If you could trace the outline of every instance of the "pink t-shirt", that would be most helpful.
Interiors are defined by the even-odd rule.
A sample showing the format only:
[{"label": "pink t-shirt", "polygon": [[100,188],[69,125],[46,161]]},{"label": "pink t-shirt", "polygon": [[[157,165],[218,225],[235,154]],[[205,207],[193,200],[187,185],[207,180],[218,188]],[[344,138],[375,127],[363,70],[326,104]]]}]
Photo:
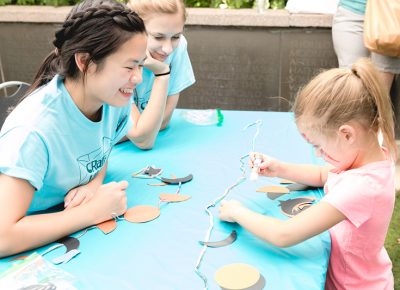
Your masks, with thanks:
[{"label": "pink t-shirt", "polygon": [[394,164],[390,161],[382,161],[368,164],[362,167],[338,173],[330,172],[324,190],[326,194],[322,200],[332,205],[346,216],[346,219],[330,229],[331,241],[331,253],[325,289],[332,290],[349,290],[354,289],[361,290],[393,290],[393,283],[392,264],[384,247],[384,243],[394,206],[395,197],[394,180]]}]

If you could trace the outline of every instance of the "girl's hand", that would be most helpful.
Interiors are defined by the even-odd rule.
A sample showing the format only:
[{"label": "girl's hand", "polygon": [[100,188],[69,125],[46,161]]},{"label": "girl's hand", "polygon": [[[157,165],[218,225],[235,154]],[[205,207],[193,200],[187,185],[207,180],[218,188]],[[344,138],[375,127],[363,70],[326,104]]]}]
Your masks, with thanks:
[{"label": "girl's hand", "polygon": [[94,195],[95,191],[91,188],[89,183],[72,189],[71,189],[64,198],[64,205],[65,209],[70,209],[79,205],[87,203]]},{"label": "girl's hand", "polygon": [[144,67],[148,68],[150,70],[155,74],[159,74],[166,73],[170,71],[170,66],[158,60],[153,58],[148,50],[146,51],[147,57],[144,63]]},{"label": "girl's hand", "polygon": [[249,167],[254,169],[254,165],[258,167],[258,174],[261,175],[269,177],[274,177],[279,176],[280,172],[281,162],[264,154],[256,152],[250,152],[249,156],[250,158],[249,163]]},{"label": "girl's hand", "polygon": [[111,182],[100,186],[93,198],[88,202],[88,206],[90,206],[89,212],[93,215],[95,224],[111,219],[114,215],[118,216],[124,214],[127,208],[127,200],[125,191],[128,186],[128,181],[121,181],[119,182]]},{"label": "girl's hand", "polygon": [[220,204],[219,212],[220,218],[221,220],[229,222],[236,222],[235,218],[241,209],[245,209],[243,205],[239,202],[235,200],[231,200],[227,201],[226,200],[222,200]]}]

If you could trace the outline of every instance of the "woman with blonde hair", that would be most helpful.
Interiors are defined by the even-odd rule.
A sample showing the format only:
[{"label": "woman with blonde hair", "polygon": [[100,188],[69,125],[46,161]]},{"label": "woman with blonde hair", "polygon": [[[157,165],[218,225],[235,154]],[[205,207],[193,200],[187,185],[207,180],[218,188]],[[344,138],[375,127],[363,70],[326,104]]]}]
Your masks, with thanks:
[{"label": "woman with blonde hair", "polygon": [[[131,116],[133,124],[127,136],[134,144],[143,149],[148,149],[152,147],[159,131],[167,127],[178,102],[180,93],[195,82],[193,71],[187,49],[187,42],[183,34],[184,26],[186,19],[186,10],[182,0],[131,0],[127,5],[143,19],[148,34],[147,59],[144,65],[142,83],[136,87],[133,93],[133,102]],[[163,73],[158,74],[154,73],[155,68],[159,71],[161,66]]]}]

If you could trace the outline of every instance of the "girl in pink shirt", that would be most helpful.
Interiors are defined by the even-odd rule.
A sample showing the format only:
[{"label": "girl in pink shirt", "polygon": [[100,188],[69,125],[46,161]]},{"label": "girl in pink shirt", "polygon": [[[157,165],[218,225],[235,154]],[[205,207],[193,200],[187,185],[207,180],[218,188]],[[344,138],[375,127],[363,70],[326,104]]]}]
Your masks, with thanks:
[{"label": "girl in pink shirt", "polygon": [[[326,289],[342,289],[385,290],[393,289],[392,264],[383,245],[394,207],[395,194],[394,183],[394,163],[396,152],[393,115],[390,98],[373,66],[368,60],[362,59],[357,62],[349,69],[332,69],[318,75],[298,94],[294,107],[295,120],[299,130],[307,141],[314,146],[317,155],[321,156],[329,165],[325,166],[294,164],[282,162],[259,153],[250,153],[250,168],[259,163],[257,170],[260,175],[271,177],[279,177],[315,187],[323,187],[326,195],[320,202],[288,220],[284,221],[251,211],[235,200],[221,202],[220,217],[223,221],[236,222],[255,235],[268,242],[281,247],[294,245],[321,233],[326,230],[330,230],[332,245],[330,261],[326,281]],[[380,146],[378,139],[378,132],[382,132],[384,143],[387,149]]]}]

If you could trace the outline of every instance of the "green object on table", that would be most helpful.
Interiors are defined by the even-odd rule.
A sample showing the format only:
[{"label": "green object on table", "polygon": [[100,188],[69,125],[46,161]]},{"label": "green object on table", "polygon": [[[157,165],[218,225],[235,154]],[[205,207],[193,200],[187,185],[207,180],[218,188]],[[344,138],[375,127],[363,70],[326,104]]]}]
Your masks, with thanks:
[{"label": "green object on table", "polygon": [[217,126],[222,126],[222,125],[224,118],[223,113],[222,115],[221,109],[216,109],[218,118],[218,121]]}]

